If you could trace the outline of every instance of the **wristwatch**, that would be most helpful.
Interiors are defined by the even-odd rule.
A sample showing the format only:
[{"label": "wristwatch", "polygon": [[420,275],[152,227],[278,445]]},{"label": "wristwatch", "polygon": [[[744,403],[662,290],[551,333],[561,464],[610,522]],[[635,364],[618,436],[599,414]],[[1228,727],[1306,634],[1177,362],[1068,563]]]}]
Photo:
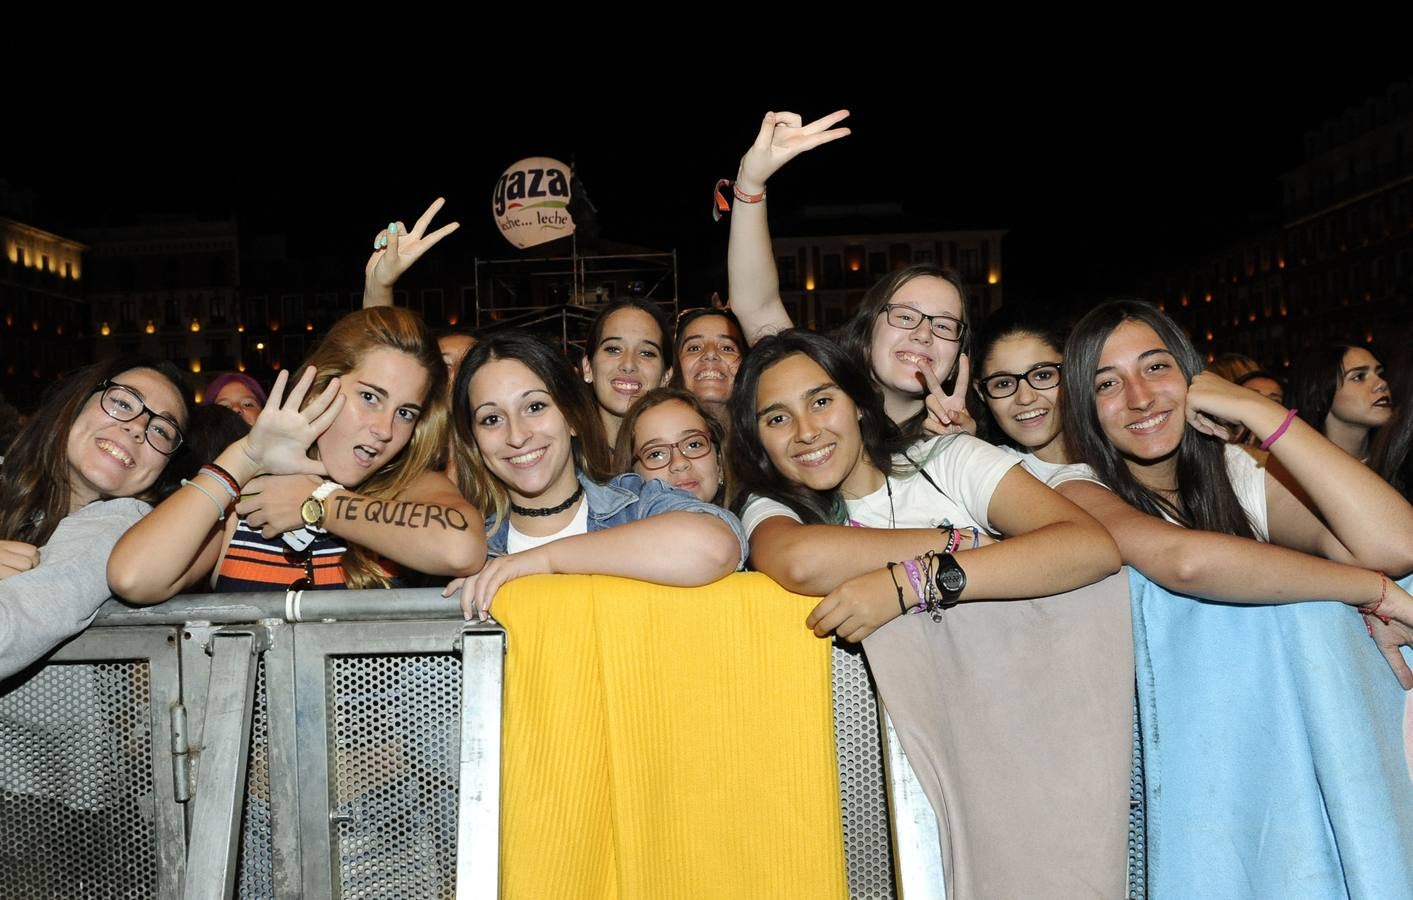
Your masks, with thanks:
[{"label": "wristwatch", "polygon": [[308,530],[321,533],[325,532],[323,525],[326,512],[323,501],[334,491],[342,489],[342,485],[331,481],[325,481],[311,493],[309,497],[301,504],[300,511],[301,519]]},{"label": "wristwatch", "polygon": [[934,578],[935,585],[941,596],[939,607],[944,610],[952,608],[960,602],[960,595],[967,583],[966,574],[951,553],[942,553],[937,555],[937,569]]}]

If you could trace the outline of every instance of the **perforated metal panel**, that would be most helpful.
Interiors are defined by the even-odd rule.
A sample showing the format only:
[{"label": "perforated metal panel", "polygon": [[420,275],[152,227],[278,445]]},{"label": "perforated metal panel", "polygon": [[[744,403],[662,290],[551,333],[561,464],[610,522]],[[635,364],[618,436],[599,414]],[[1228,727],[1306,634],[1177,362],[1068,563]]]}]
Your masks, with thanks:
[{"label": "perforated metal panel", "polygon": [[895,897],[895,887],[887,801],[875,689],[861,651],[836,645],[833,652],[833,679],[834,717],[849,890],[851,898],[875,898],[890,900]]},{"label": "perforated metal panel", "polygon": [[330,733],[330,783],[334,828],[335,879],[344,898],[452,898],[455,891],[460,686],[461,662],[459,656],[437,654],[412,656],[335,656],[327,661]]},{"label": "perforated metal panel", "polygon": [[259,663],[247,766],[241,837],[238,866],[238,896],[244,900],[274,900],[269,745],[269,714],[265,663],[263,659]]},{"label": "perforated metal panel", "polygon": [[0,699],[0,898],[150,898],[158,894],[158,865],[153,776],[150,673],[145,661],[94,664],[50,665]]},{"label": "perforated metal panel", "polygon": [[1146,806],[1141,732],[1138,708],[1135,702],[1133,720],[1133,740],[1128,849],[1128,897],[1132,900],[1146,900]]}]

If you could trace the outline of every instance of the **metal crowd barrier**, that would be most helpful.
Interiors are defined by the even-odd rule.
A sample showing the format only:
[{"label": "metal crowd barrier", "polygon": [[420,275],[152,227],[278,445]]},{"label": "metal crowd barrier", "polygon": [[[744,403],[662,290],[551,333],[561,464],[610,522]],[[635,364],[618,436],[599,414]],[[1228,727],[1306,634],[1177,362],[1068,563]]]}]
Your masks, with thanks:
[{"label": "metal crowd barrier", "polygon": [[[496,623],[465,623],[455,602],[432,590],[185,596],[155,607],[134,608],[109,600],[94,625],[39,665],[0,685],[0,898],[347,898],[496,897],[498,879],[500,731],[505,633]],[[883,733],[874,689],[861,653],[836,645],[833,658],[834,716],[849,891],[857,898],[942,898],[943,888],[935,819],[886,724]]]}]

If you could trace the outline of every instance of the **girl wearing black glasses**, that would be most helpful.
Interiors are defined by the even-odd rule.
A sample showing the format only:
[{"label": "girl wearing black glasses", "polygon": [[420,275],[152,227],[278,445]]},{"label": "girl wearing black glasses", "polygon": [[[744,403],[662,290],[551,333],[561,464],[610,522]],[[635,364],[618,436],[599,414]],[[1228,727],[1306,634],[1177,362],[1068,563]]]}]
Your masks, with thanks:
[{"label": "girl wearing black glasses", "polygon": [[989,318],[977,343],[977,356],[980,374],[973,385],[986,410],[981,423],[983,436],[1019,455],[1023,466],[1043,482],[1070,460],[1063,435],[1060,398],[1064,338],[1063,327],[1027,313],[1004,308]]},{"label": "girl wearing black glasses", "polygon": [[[872,286],[836,337],[858,366],[868,371],[883,396],[886,415],[912,439],[946,431],[958,424],[972,432],[976,427],[964,409],[969,373],[966,346],[968,319],[965,284],[956,272],[931,264],[913,265],[891,272]],[[794,326],[779,294],[780,283],[768,227],[765,202],[767,179],[798,154],[850,134],[848,128],[831,128],[849,114],[842,110],[805,125],[795,113],[767,113],[755,141],[742,158],[733,190],[737,201],[733,207],[728,256],[730,302],[749,345],[768,335]]]},{"label": "girl wearing black glasses", "polygon": [[189,419],[189,406],[178,371],[169,363],[138,363],[120,360],[94,364],[65,379],[46,399],[9,448],[0,477],[0,679],[24,668],[63,640],[86,627],[110,593],[105,574],[107,555],[118,538],[176,486],[188,468],[182,431]]}]

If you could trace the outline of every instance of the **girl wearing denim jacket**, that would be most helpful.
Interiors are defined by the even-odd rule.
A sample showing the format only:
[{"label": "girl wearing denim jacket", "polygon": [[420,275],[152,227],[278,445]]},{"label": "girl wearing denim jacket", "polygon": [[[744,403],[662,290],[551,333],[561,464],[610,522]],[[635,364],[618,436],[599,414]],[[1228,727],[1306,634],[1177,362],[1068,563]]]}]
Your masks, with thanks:
[{"label": "girl wearing denim jacket", "polygon": [[[462,364],[452,394],[455,453],[460,491],[485,514],[490,560],[479,574],[450,582],[444,594],[459,592],[466,617],[486,618],[497,589],[508,580],[532,574],[608,574],[682,587],[708,584],[734,571],[746,557],[746,546],[738,520],[726,510],[656,481],[646,481],[632,473],[612,477],[600,421],[571,368],[551,346],[527,334],[504,333],[491,336],[473,349]],[[691,554],[653,553],[651,547],[692,547]]]}]

